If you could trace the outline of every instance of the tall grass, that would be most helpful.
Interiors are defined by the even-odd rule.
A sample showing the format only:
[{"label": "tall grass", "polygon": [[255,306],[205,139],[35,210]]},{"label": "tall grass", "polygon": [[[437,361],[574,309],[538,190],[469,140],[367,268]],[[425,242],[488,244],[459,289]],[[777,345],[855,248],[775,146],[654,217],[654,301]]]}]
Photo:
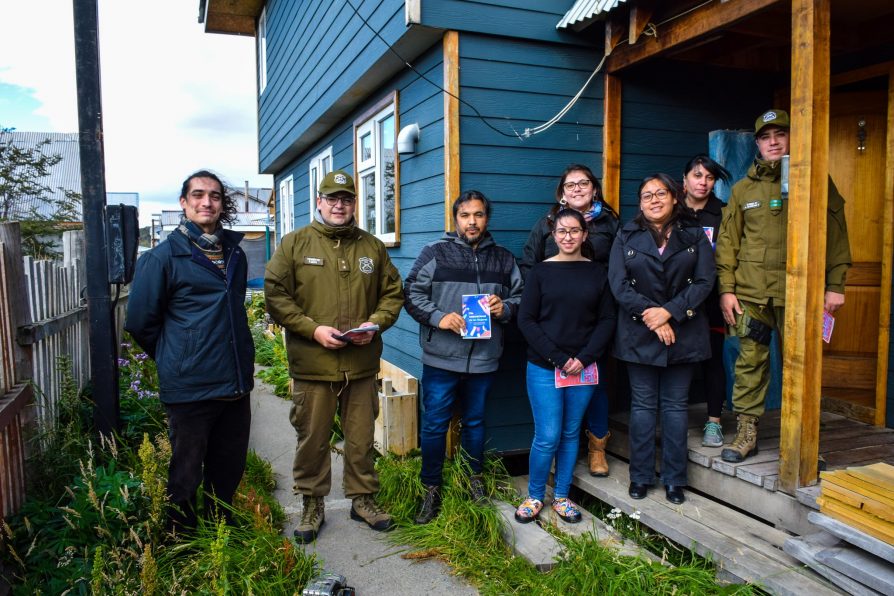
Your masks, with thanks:
[{"label": "tall grass", "polygon": [[[715,570],[710,562],[693,555],[687,565],[671,568],[640,558],[622,556],[603,546],[595,536],[574,537],[557,535],[564,548],[564,556],[549,573],[540,573],[529,563],[513,554],[502,538],[500,528],[504,521],[494,507],[474,505],[469,496],[469,468],[462,458],[445,463],[441,514],[427,525],[414,525],[413,520],[424,493],[419,477],[421,462],[419,456],[402,458],[389,455],[378,459],[377,466],[381,482],[380,499],[400,526],[391,538],[395,541],[411,545],[417,550],[409,556],[413,558],[434,557],[445,561],[460,575],[474,583],[482,594],[556,594],[750,594],[756,591],[750,586],[719,586],[714,579]],[[511,487],[508,475],[498,460],[487,460],[484,479],[491,497],[514,503],[520,498]]]}]

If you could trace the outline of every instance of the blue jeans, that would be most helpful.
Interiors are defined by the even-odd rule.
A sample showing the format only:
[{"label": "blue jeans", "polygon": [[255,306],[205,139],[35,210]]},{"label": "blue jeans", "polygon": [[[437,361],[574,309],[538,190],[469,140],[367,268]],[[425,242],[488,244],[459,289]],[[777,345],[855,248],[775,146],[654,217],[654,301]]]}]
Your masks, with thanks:
[{"label": "blue jeans", "polygon": [[442,471],[445,458],[447,430],[454,411],[454,405],[458,400],[461,408],[462,424],[461,445],[467,456],[473,473],[481,473],[484,447],[484,421],[486,397],[494,380],[494,373],[468,374],[450,371],[423,364],[422,385],[422,399],[423,407],[421,437],[422,460],[421,481],[427,486],[440,486],[442,482]]},{"label": "blue jeans", "polygon": [[656,428],[660,408],[662,447],[661,478],[665,485],[685,486],[687,481],[688,447],[687,443],[688,425],[688,395],[694,369],[692,364],[669,365],[665,367],[628,363],[628,372],[631,390],[630,435],[630,481],[649,485],[654,483],[655,474]]},{"label": "blue jeans", "polygon": [[587,428],[592,435],[598,438],[603,438],[607,435],[609,430],[608,424],[609,404],[608,397],[602,380],[599,385],[593,386],[594,390],[588,407],[586,411]]},{"label": "blue jeans", "polygon": [[528,362],[527,367],[527,390],[534,418],[534,437],[530,453],[528,495],[542,501],[545,493],[545,486],[552,462],[556,459],[555,484],[555,498],[568,497],[574,467],[577,459],[581,424],[595,386],[582,386],[562,388],[555,388],[554,368],[547,369]]}]

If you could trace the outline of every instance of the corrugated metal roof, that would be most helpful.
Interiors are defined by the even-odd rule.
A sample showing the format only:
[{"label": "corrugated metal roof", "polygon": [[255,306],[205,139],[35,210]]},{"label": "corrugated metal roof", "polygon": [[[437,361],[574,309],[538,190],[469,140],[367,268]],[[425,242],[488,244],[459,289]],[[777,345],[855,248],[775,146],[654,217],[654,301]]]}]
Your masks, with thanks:
[{"label": "corrugated metal roof", "polygon": [[599,20],[604,18],[605,14],[617,7],[620,2],[626,2],[626,0],[577,0],[557,25],[556,29],[565,29],[577,25],[586,21]]},{"label": "corrugated metal roof", "polygon": [[[41,148],[42,153],[49,156],[60,154],[62,159],[39,183],[51,189],[49,196],[35,198],[30,197],[14,200],[7,215],[11,219],[23,218],[34,211],[46,217],[54,213],[54,204],[47,199],[64,199],[65,195],[63,189],[81,193],[81,184],[78,133],[21,132],[14,131],[0,133],[0,145],[13,144],[24,149],[37,149],[39,144],[48,139],[48,144]],[[81,220],[81,205],[79,201],[75,207],[77,215],[76,222]]]}]

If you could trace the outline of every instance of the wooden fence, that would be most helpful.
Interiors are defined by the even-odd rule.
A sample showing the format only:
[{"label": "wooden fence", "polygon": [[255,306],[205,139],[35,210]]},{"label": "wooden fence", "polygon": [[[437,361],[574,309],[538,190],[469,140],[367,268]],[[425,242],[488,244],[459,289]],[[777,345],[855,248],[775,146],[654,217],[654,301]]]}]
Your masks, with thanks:
[{"label": "wooden fence", "polygon": [[[24,500],[24,464],[29,443],[25,434],[38,436],[55,424],[59,399],[64,389],[60,358],[65,357],[70,364],[70,372],[77,389],[82,388],[90,376],[88,320],[84,289],[86,285],[83,231],[72,231],[63,233],[62,245],[64,257],[62,261],[37,261],[21,255],[21,241],[17,222],[0,224],[0,351],[2,355],[0,366],[0,454],[0,512],[4,517],[15,512]],[[116,314],[118,333],[121,338],[126,295],[117,303]]]}]

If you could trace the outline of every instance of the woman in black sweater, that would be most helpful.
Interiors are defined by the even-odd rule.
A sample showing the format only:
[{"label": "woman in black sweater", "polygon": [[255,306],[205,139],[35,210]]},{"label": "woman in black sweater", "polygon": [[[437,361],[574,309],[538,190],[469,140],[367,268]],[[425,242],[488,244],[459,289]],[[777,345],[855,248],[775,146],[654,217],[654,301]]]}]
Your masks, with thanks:
[{"label": "woman in black sweater", "polygon": [[[581,520],[580,510],[567,498],[577,454],[581,421],[599,379],[595,364],[608,347],[615,327],[615,303],[609,290],[606,265],[591,260],[581,253],[587,238],[586,219],[574,209],[563,209],[556,214],[553,236],[559,250],[557,255],[535,265],[528,274],[518,314],[518,324],[528,344],[527,389],[534,417],[535,429],[530,458],[528,496],[514,514],[519,522],[526,523],[536,518],[543,505],[546,481],[554,458],[556,462],[554,499],[552,506],[561,519],[573,523]],[[573,379],[578,382],[573,386],[556,387]]]}]

